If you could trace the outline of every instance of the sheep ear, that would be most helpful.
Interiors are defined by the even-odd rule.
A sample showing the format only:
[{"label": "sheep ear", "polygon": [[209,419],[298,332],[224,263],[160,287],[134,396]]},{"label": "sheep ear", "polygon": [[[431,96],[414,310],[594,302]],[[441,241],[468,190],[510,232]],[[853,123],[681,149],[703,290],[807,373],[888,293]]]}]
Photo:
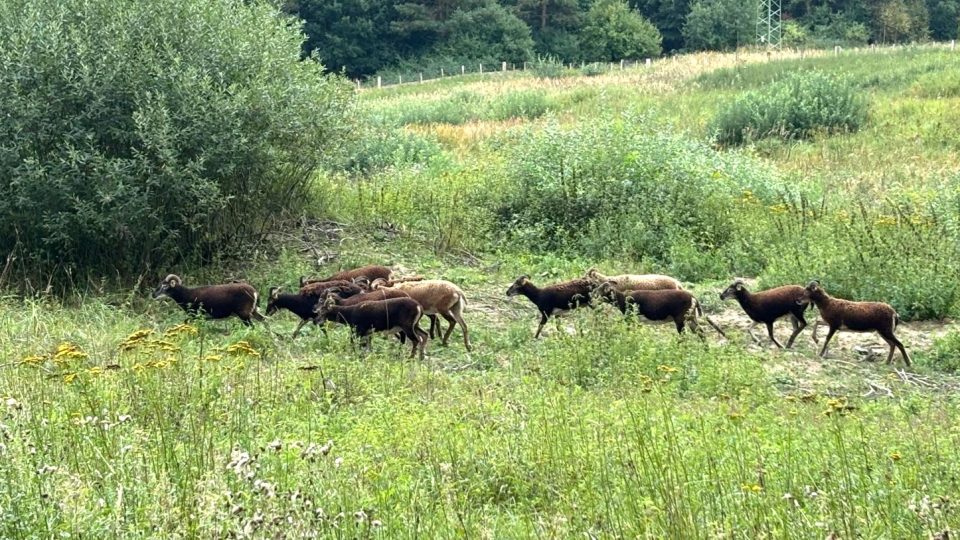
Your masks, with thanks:
[{"label": "sheep ear", "polygon": [[744,286],[742,282],[739,281],[735,283],[735,289],[738,291],[742,291],[744,288]]},{"label": "sheep ear", "polygon": [[269,299],[272,300],[276,300],[279,296],[281,289],[281,287],[272,287],[269,291]]}]

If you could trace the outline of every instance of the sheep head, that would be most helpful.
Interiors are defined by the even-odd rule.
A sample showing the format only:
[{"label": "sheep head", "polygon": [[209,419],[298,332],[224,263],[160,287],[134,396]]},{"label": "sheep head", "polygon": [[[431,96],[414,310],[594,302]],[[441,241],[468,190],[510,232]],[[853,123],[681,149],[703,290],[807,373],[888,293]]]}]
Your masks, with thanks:
[{"label": "sheep head", "polygon": [[281,292],[282,288],[280,287],[273,287],[269,289],[268,300],[266,311],[266,315],[272,315],[278,311],[277,301]]},{"label": "sheep head", "polygon": [[522,288],[530,283],[528,275],[522,275],[516,279],[514,283],[510,286],[506,292],[506,296],[510,297],[520,294]]},{"label": "sheep head", "polygon": [[826,296],[826,293],[822,287],[819,280],[812,280],[805,288],[803,296],[797,300],[797,303],[801,305],[806,305],[812,302],[816,302],[822,299]]},{"label": "sheep head", "polygon": [[588,269],[584,276],[587,279],[596,282],[600,282],[605,280],[605,276],[601,274],[597,268],[593,267]]},{"label": "sheep head", "polygon": [[168,294],[169,290],[180,286],[182,283],[182,279],[172,273],[162,280],[151,296],[156,299]]},{"label": "sheep head", "polygon": [[606,302],[615,302],[617,290],[615,282],[607,280],[603,282],[596,287],[593,292],[595,296]]},{"label": "sheep head", "polygon": [[316,304],[314,311],[317,320],[325,320],[333,309],[337,305],[335,295],[329,292],[323,297],[323,299]]},{"label": "sheep head", "polygon": [[387,280],[383,278],[377,278],[370,283],[369,288],[372,291],[391,286],[391,283]]},{"label": "sheep head", "polygon": [[743,279],[738,278],[720,294],[720,299],[725,300],[737,296],[737,294],[741,293],[745,290],[745,284]]}]

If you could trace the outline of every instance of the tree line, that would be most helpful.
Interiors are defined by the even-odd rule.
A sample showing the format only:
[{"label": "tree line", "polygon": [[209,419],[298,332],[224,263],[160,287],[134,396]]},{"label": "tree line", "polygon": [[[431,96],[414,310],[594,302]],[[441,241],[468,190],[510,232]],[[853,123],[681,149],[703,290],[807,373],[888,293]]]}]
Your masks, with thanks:
[{"label": "tree line", "polygon": [[[755,42],[757,0],[402,0],[285,0],[283,10],[304,20],[305,53],[316,52],[330,71],[343,71],[351,77],[363,77],[385,70],[480,62],[523,62],[546,56],[563,62],[604,61],[655,56],[664,53],[698,50],[724,50]],[[789,46],[883,43],[956,39],[960,0],[783,0],[783,41]]]}]

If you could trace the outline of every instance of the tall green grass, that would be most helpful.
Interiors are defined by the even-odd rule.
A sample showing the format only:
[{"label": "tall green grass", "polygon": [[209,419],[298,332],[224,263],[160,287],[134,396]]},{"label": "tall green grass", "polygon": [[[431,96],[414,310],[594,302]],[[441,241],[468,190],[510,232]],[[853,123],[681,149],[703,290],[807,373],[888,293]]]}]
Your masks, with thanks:
[{"label": "tall green grass", "polygon": [[[479,310],[473,313],[477,352],[434,348],[426,365],[404,360],[392,340],[376,340],[372,355],[351,350],[344,331],[312,332],[295,342],[276,338],[266,330],[216,323],[177,328],[171,306],[153,308],[148,315],[89,302],[77,309],[6,302],[0,305],[0,349],[11,362],[0,371],[3,418],[0,469],[0,528],[4,537],[183,535],[192,536],[286,536],[411,537],[576,535],[698,538],[713,535],[803,538],[825,534],[914,537],[940,532],[960,517],[948,498],[958,487],[949,472],[960,466],[955,402],[915,394],[908,386],[887,381],[899,399],[860,399],[855,380],[839,370],[831,373],[854,386],[841,396],[822,396],[815,381],[774,384],[764,358],[733,345],[705,345],[692,336],[679,340],[670,329],[628,326],[610,311],[582,312],[538,342],[530,339],[535,317],[531,305],[515,306],[516,314],[495,324]],[[290,331],[282,318],[270,323],[273,330]],[[485,286],[468,294],[481,299],[491,290]]]}]

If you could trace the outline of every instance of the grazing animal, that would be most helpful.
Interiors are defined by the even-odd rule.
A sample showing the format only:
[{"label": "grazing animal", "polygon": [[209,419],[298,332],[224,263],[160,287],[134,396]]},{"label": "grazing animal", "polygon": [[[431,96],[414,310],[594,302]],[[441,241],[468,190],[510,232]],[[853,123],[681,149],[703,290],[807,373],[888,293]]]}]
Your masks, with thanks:
[{"label": "grazing animal", "polygon": [[752,332],[759,323],[765,323],[770,338],[775,345],[780,348],[785,348],[776,338],[773,331],[774,322],[779,318],[789,315],[793,328],[793,332],[788,340],[786,348],[791,348],[796,338],[808,324],[803,315],[808,306],[798,304],[798,300],[804,297],[804,287],[797,285],[788,285],[754,293],[750,293],[742,279],[737,279],[720,294],[720,300],[735,298],[747,315],[753,321],[748,330],[749,335],[759,345],[760,339]]},{"label": "grazing animal", "polygon": [[[877,332],[889,346],[887,364],[891,364],[896,348],[901,352],[905,365],[910,366],[911,361],[903,345],[893,333],[901,320],[893,307],[886,303],[874,302],[853,301],[835,298],[827,294],[818,281],[811,281],[805,289],[804,296],[796,302],[800,304],[815,303],[820,313],[820,318],[827,324],[829,329],[819,356],[825,357],[830,340],[838,330],[844,329],[856,332]],[[814,324],[814,337],[816,341],[816,328],[820,321]]]},{"label": "grazing animal", "polygon": [[614,282],[605,282],[596,289],[596,293],[604,301],[614,305],[624,314],[635,313],[645,319],[655,322],[674,322],[678,333],[683,333],[687,322],[699,336],[703,337],[702,331],[699,326],[698,318],[703,317],[721,336],[725,337],[725,333],[708,316],[704,315],[699,301],[690,293],[684,290],[639,290],[629,291],[625,293],[618,290]]},{"label": "grazing animal", "polygon": [[429,333],[433,339],[435,328],[438,336],[441,330],[435,316],[439,315],[449,322],[449,326],[442,339],[442,345],[446,346],[455,326],[459,324],[462,330],[465,347],[469,351],[471,350],[468,329],[462,314],[467,302],[464,292],[457,285],[445,280],[423,280],[392,282],[377,279],[371,286],[377,290],[388,290],[392,289],[401,290],[419,303],[431,321]]},{"label": "grazing animal", "polygon": [[358,278],[365,278],[369,283],[376,279],[390,279],[393,272],[389,267],[378,265],[368,265],[362,267],[338,272],[322,279],[307,279],[301,275],[300,282],[301,288],[311,283],[327,281],[334,281],[339,280],[352,281]]},{"label": "grazing animal", "polygon": [[594,286],[598,286],[606,282],[612,282],[615,288],[621,292],[632,290],[682,290],[683,287],[679,280],[669,276],[657,274],[627,274],[612,276],[606,276],[602,274],[595,268],[591,268],[586,273],[584,278],[592,282]]},{"label": "grazing animal", "polygon": [[314,309],[318,301],[316,296],[306,295],[299,293],[282,293],[281,287],[272,287],[269,291],[266,315],[271,316],[281,309],[286,309],[297,315],[301,320],[291,337],[296,338],[304,325],[314,320]]},{"label": "grazing animal", "polygon": [[[333,297],[336,304],[344,306],[356,305],[364,302],[373,301],[381,301],[393,298],[409,298],[408,294],[398,289],[386,288],[371,291],[344,298],[331,291],[326,294]],[[397,334],[398,339],[400,340],[401,344],[405,342],[405,336],[402,332]],[[319,305],[315,308],[315,312],[319,310]]]},{"label": "grazing animal", "polygon": [[535,304],[542,317],[535,335],[535,339],[539,337],[544,326],[550,316],[557,316],[582,306],[593,307],[591,300],[591,292],[594,287],[590,280],[584,279],[576,279],[540,288],[534,285],[530,280],[528,275],[522,275],[506,290],[506,296],[510,297],[518,295],[526,296],[529,300]]},{"label": "grazing animal", "polygon": [[247,283],[239,282],[191,288],[184,286],[180,277],[170,274],[161,282],[153,293],[153,298],[157,299],[163,296],[168,296],[190,315],[200,315],[210,319],[222,319],[235,315],[240,318],[244,325],[252,326],[251,318],[263,322],[263,317],[257,310],[258,294],[255,288]]},{"label": "grazing animal", "polygon": [[352,328],[356,337],[365,338],[368,345],[373,333],[378,332],[392,333],[401,332],[412,342],[411,359],[420,349],[420,358],[422,361],[428,336],[419,326],[419,322],[423,315],[423,310],[417,302],[410,298],[395,298],[379,301],[370,301],[351,306],[337,305],[334,297],[330,295],[321,303],[317,312],[317,319],[345,323]]},{"label": "grazing animal", "polygon": [[332,292],[342,297],[350,297],[367,291],[363,286],[348,280],[330,280],[326,281],[317,281],[306,284],[300,288],[299,294],[315,298],[315,303],[329,292]]}]

